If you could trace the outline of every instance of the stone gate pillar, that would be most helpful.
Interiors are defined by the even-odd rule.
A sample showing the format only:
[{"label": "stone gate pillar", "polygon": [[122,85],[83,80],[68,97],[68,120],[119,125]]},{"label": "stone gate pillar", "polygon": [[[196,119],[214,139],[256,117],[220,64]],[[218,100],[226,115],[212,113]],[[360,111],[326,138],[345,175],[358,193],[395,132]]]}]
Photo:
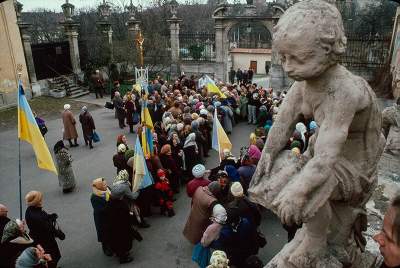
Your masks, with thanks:
[{"label": "stone gate pillar", "polygon": [[223,38],[224,28],[221,21],[216,21],[215,24],[215,38],[216,56],[216,62],[224,62],[224,42]]},{"label": "stone gate pillar", "polygon": [[15,8],[17,17],[17,23],[20,30],[21,38],[23,46],[27,68],[31,84],[33,96],[41,96],[41,90],[40,86],[37,81],[36,73],[34,64],[32,51],[31,46],[31,38],[29,32],[31,25],[22,21],[21,16],[22,9],[23,5],[16,0],[14,4]]},{"label": "stone gate pillar", "polygon": [[112,36],[113,32],[112,30],[111,23],[109,20],[109,18],[111,14],[111,8],[109,4],[104,0],[103,1],[103,2],[98,8],[99,17],[100,17],[97,23],[98,28],[101,33],[104,40],[101,42],[106,44],[107,45],[101,49],[104,49],[106,53],[105,53],[104,57],[106,57],[108,61],[108,63],[113,62],[113,47]]},{"label": "stone gate pillar", "polygon": [[183,20],[178,18],[177,15],[177,8],[178,4],[176,1],[172,1],[171,0],[170,5],[172,16],[171,18],[166,21],[170,23],[170,28],[171,62],[171,76],[179,76],[180,72],[180,68],[179,63],[180,56],[179,49],[180,49],[179,42],[179,38],[180,24]]},{"label": "stone gate pillar", "polygon": [[79,47],[78,42],[78,34],[77,29],[80,23],[75,23],[72,18],[74,11],[74,5],[70,4],[68,0],[61,6],[63,10],[64,16],[64,22],[60,23],[63,25],[65,33],[68,39],[70,52],[70,58],[71,62],[72,70],[74,74],[79,75],[82,73],[80,65]]},{"label": "stone gate pillar", "polygon": [[133,62],[131,63],[137,62],[137,51],[135,43],[135,39],[136,40],[140,30],[140,21],[136,19],[136,15],[137,9],[133,4],[131,0],[130,4],[127,8],[129,13],[129,18],[127,22],[128,32],[128,46],[129,50],[128,55],[129,53],[129,62]]}]

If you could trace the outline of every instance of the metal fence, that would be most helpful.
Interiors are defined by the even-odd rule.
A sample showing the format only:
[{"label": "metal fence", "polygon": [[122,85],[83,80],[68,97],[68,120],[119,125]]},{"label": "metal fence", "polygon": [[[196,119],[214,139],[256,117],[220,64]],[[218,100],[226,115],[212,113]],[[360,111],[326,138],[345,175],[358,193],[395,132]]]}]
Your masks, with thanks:
[{"label": "metal fence", "polygon": [[213,33],[195,32],[197,33],[180,33],[179,37],[180,45],[180,56],[181,60],[188,61],[213,61],[215,58],[215,34]]}]

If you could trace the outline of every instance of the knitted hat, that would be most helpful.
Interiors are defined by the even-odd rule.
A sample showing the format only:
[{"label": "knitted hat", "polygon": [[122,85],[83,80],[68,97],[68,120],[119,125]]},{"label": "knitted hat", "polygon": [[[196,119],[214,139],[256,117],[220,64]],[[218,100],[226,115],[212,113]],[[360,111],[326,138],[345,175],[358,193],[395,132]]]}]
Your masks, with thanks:
[{"label": "knitted hat", "polygon": [[166,175],[164,170],[162,169],[158,169],[157,172],[157,177],[160,178],[160,179],[165,177]]},{"label": "knitted hat", "polygon": [[42,193],[38,191],[31,191],[25,196],[25,200],[28,207],[29,206],[39,207],[42,205],[42,201],[43,197]]},{"label": "knitted hat", "polygon": [[71,108],[70,104],[65,104],[64,106],[64,110],[69,110]]},{"label": "knitted hat", "polygon": [[297,147],[292,148],[291,150],[295,155],[299,156],[301,153],[300,149]]},{"label": "knitted hat", "polygon": [[120,144],[117,149],[118,153],[125,153],[126,151],[126,146],[124,144]]},{"label": "knitted hat", "polygon": [[132,156],[133,158],[135,153],[133,149],[129,149],[131,150],[126,150],[125,153],[125,160],[129,160]]},{"label": "knitted hat", "polygon": [[28,247],[30,248],[26,248],[21,254],[16,261],[16,268],[36,267],[37,263],[38,265],[39,260],[37,256],[36,251],[34,247]]},{"label": "knitted hat", "polygon": [[210,259],[210,265],[206,267],[209,268],[228,268],[229,259],[227,259],[227,256],[225,252],[224,251],[216,250],[212,253],[212,255]]},{"label": "knitted hat", "polygon": [[242,197],[243,195],[243,188],[240,182],[234,182],[231,186],[230,190],[233,196],[236,197]]},{"label": "knitted hat", "polygon": [[200,178],[204,175],[205,171],[205,166],[201,164],[198,164],[194,166],[192,170],[192,173],[195,178]]}]

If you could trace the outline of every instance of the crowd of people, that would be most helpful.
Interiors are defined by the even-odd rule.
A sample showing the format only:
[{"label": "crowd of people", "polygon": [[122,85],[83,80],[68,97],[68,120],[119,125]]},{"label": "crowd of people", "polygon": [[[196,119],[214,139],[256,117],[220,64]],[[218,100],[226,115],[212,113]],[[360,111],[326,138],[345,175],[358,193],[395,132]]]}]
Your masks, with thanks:
[{"label": "crowd of people", "polygon": [[[143,240],[137,228],[150,228],[145,218],[152,216],[156,207],[161,215],[172,218],[175,214],[174,203],[183,186],[192,205],[182,234],[194,245],[192,259],[202,267],[263,267],[263,262],[257,257],[258,251],[268,243],[259,228],[261,221],[261,209],[247,198],[247,192],[270,129],[273,125],[281,105],[287,93],[279,92],[251,83],[252,76],[248,70],[247,78],[237,77],[238,84],[219,84],[220,93],[209,93],[206,86],[200,88],[195,76],[188,77],[184,75],[170,84],[159,77],[150,83],[146,89],[133,88],[124,94],[120,93],[120,84],[115,80],[111,98],[119,128],[129,127],[129,131],[141,136],[144,126],[140,119],[142,108],[147,107],[154,126],[152,137],[153,153],[146,155],[145,163],[154,181],[152,185],[132,192],[135,176],[135,151],[129,147],[125,134],[118,135],[112,162],[115,168],[115,176],[112,182],[102,178],[93,179],[91,201],[97,237],[106,256],[117,256],[120,263],[128,263],[134,259],[130,254],[133,240]],[[38,191],[31,191],[25,197],[27,208],[24,221],[7,219],[7,207],[0,205],[0,236],[2,242],[0,246],[0,267],[29,267],[56,267],[61,256],[56,240],[66,238],[62,231],[57,225],[57,213],[49,214],[43,210],[43,194]],[[76,184],[72,167],[72,158],[63,140],[68,142],[70,148],[79,146],[75,119],[70,106],[66,104],[62,115],[63,123],[63,139],[57,142],[54,147],[60,185],[65,193],[72,192]],[[237,157],[228,149],[219,152],[220,162],[217,166],[206,168],[205,161],[212,147],[212,128],[215,114],[228,135],[232,133],[235,125],[243,120],[255,129]],[[398,232],[399,202],[394,202],[386,223],[388,230],[376,238],[384,252],[390,242],[397,251],[391,248],[384,255],[387,265],[400,265],[399,255],[391,256],[400,253],[400,241]],[[318,130],[316,122],[301,118],[285,148],[296,155],[305,153],[310,140]],[[85,144],[92,149],[95,130],[95,122],[85,105],[79,116]],[[288,231],[289,241],[300,226],[284,226]],[[30,229],[28,234],[25,225]]]}]

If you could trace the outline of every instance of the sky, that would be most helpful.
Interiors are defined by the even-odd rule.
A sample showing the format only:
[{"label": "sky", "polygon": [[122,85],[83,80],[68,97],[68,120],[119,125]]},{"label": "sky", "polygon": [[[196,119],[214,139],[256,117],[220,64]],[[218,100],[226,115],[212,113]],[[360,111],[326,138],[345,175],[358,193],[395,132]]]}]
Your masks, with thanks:
[{"label": "sky", "polygon": [[[17,0],[23,4],[23,11],[31,11],[38,8],[44,8],[56,11],[57,12],[62,12],[61,6],[66,0]],[[89,7],[95,7],[102,3],[102,0],[69,0],[70,3],[74,5],[76,9],[84,8]],[[126,5],[130,3],[130,0],[107,0],[107,2],[113,3],[118,6]],[[149,4],[154,1],[150,0],[133,0],[133,4],[136,5],[140,4],[143,6],[149,5]],[[208,0],[176,0],[180,3],[191,2],[206,3]],[[241,0],[240,2],[245,3],[245,0]],[[233,2],[232,0],[227,2]]]}]

